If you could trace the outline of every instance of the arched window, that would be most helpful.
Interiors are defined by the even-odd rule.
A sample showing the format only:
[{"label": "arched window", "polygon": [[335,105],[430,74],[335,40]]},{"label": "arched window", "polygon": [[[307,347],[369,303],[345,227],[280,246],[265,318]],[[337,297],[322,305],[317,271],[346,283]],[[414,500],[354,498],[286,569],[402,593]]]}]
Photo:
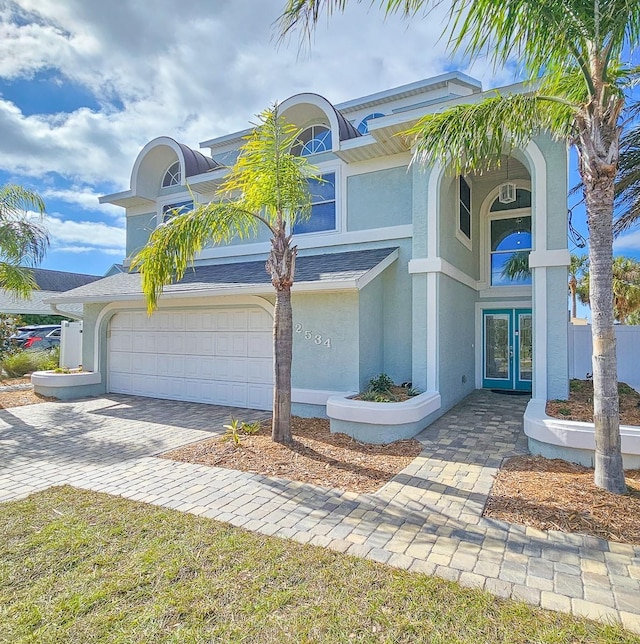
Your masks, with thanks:
[{"label": "arched window", "polygon": [[297,143],[292,146],[291,153],[298,156],[308,156],[327,151],[331,151],[332,143],[331,130],[325,125],[313,125],[303,130],[298,139]]},{"label": "arched window", "polygon": [[386,115],[382,113],[372,113],[363,118],[359,125],[357,127],[358,132],[363,135],[367,134],[369,130],[368,129],[368,121],[377,118],[383,117]]},{"label": "arched window", "polygon": [[176,161],[169,167],[164,176],[162,183],[162,187],[167,187],[176,185],[180,185],[181,181],[181,173],[180,162]]},{"label": "arched window", "polygon": [[528,285],[532,283],[528,262],[529,254],[532,248],[531,220],[530,216],[513,217],[494,219],[490,221],[491,248],[490,252],[491,280],[491,286],[513,286]]},{"label": "arched window", "polygon": [[516,188],[516,200],[509,203],[503,203],[496,199],[493,203],[490,209],[490,212],[499,212],[509,210],[524,208],[531,208],[531,193],[528,189]]}]

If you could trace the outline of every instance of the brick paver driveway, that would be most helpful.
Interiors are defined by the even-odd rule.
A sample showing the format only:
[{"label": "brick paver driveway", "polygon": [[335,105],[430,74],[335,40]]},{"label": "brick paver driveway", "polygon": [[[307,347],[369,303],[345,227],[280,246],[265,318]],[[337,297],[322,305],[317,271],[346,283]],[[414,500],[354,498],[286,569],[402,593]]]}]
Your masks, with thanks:
[{"label": "brick paver driveway", "polygon": [[422,454],[377,493],[362,495],[229,470],[158,459],[157,453],[219,433],[232,414],[245,420],[267,418],[269,413],[117,395],[69,403],[58,402],[0,410],[0,500],[15,499],[51,485],[67,483],[82,488],[111,493],[221,520],[252,530],[327,547],[401,567],[437,575],[502,596],[521,599],[529,603],[599,619],[620,619],[627,628],[640,632],[640,547],[611,543],[591,537],[539,531],[481,517],[496,469],[504,457],[526,451],[521,418],[527,400],[478,390],[418,436],[424,447]]}]

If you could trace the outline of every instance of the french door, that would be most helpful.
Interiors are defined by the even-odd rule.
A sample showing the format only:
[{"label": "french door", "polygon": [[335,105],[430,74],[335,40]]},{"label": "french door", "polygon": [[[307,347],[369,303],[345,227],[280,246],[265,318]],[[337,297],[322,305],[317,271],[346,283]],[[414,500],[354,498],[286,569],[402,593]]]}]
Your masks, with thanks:
[{"label": "french door", "polygon": [[483,388],[530,391],[532,387],[532,316],[531,309],[496,309],[483,311]]}]

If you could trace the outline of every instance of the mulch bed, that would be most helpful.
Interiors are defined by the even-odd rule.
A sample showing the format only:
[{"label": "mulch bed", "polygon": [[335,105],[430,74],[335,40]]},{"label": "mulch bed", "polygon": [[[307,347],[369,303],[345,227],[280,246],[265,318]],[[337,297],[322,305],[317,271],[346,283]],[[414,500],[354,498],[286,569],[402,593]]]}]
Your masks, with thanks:
[{"label": "mulch bed", "polygon": [[[566,420],[589,422],[593,422],[593,382],[589,380],[571,380],[569,401],[555,400],[547,402],[546,412],[549,416]],[[624,382],[618,384],[619,397],[620,423],[628,425],[640,425],[640,394]]]},{"label": "mulch bed", "polygon": [[625,471],[628,495],[615,495],[596,487],[593,481],[593,470],[557,459],[551,460],[536,456],[520,456],[509,459],[498,473],[485,509],[485,516],[544,530],[554,530],[587,534],[609,540],[640,545],[640,470]]},{"label": "mulch bed", "polygon": [[[4,409],[21,406],[41,403],[55,400],[55,398],[48,397],[37,394],[30,388],[25,390],[11,391],[0,391],[0,409]],[[0,387],[30,384],[30,376],[18,378],[10,378],[0,379]]]},{"label": "mulch bed", "polygon": [[407,466],[422,450],[420,443],[415,440],[405,440],[386,445],[372,445],[360,443],[343,434],[332,434],[329,430],[329,421],[325,419],[292,417],[293,444],[287,446],[271,441],[271,422],[263,423],[259,433],[242,438],[241,446],[236,446],[231,442],[215,438],[192,444],[164,454],[164,458],[244,471],[272,477],[278,477],[358,493],[374,492]]}]

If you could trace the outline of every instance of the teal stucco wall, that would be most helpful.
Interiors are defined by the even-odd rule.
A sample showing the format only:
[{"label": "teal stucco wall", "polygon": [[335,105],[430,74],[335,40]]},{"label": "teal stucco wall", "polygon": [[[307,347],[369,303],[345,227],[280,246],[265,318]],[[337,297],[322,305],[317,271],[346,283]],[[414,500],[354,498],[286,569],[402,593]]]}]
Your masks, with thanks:
[{"label": "teal stucco wall", "polygon": [[412,199],[411,188],[412,176],[405,166],[351,176],[347,178],[347,230],[352,231],[408,224],[412,222],[411,203]]}]

